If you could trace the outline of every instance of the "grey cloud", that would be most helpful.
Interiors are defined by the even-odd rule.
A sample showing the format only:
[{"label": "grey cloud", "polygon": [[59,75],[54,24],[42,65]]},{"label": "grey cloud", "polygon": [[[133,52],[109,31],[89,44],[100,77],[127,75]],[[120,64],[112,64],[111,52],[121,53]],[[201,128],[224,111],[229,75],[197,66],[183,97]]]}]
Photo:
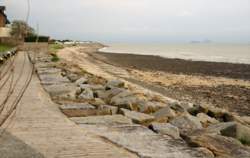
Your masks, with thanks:
[{"label": "grey cloud", "polygon": [[[41,34],[50,35],[55,38],[68,38],[84,40],[119,41],[132,41],[136,42],[140,41],[181,42],[192,40],[206,39],[207,38],[215,41],[224,42],[250,42],[250,0],[158,0],[30,0],[32,6],[31,11],[30,24],[35,27],[38,22]],[[26,0],[4,0],[0,3],[7,6],[7,13],[11,20],[16,19],[25,19],[27,9]]]}]

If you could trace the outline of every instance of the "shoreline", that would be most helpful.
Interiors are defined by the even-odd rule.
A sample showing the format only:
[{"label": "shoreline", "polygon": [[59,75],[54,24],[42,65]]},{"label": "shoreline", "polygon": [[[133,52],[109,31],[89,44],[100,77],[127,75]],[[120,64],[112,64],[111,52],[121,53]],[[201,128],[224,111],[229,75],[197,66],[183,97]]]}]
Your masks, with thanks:
[{"label": "shoreline", "polygon": [[107,64],[127,70],[130,76],[127,80],[136,84],[174,99],[186,102],[191,102],[197,104],[206,104],[227,109],[232,112],[236,112],[240,115],[245,115],[250,116],[250,65],[244,64],[221,63],[194,61],[188,61],[180,59],[168,59],[157,56],[144,55],[124,54],[97,52],[92,52],[91,55],[95,60],[99,60]]},{"label": "shoreline", "polygon": [[115,53],[103,52],[99,50],[95,52],[105,58],[109,62],[115,65],[129,68],[133,68],[146,71],[161,71],[175,74],[196,75],[206,76],[225,77],[229,78],[236,79],[250,80],[250,64],[234,63],[218,62],[206,61],[202,61],[188,60],[176,58],[168,58],[155,55],[147,55],[123,53]]}]

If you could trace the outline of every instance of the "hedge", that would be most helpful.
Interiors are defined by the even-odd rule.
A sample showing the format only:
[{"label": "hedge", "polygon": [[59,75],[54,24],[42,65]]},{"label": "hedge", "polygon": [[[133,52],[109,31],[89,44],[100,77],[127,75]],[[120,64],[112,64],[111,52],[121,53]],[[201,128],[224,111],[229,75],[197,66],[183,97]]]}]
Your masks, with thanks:
[{"label": "hedge", "polygon": [[35,36],[30,36],[25,38],[25,42],[36,42],[37,40],[38,37],[38,42],[49,42],[49,37],[45,36],[37,36],[39,37]]}]

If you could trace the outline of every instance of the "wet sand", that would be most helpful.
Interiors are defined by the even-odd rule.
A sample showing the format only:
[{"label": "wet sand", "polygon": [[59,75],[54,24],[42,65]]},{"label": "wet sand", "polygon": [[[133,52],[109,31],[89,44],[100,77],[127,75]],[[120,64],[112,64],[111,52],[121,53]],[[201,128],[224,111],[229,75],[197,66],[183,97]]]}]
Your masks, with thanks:
[{"label": "wet sand", "polygon": [[176,74],[201,75],[218,76],[223,77],[227,77],[231,78],[240,79],[250,80],[250,64],[238,64],[228,63],[214,62],[196,61],[192,61],[179,59],[175,59],[163,58],[158,56],[144,55],[124,54],[108,53],[100,52],[98,53],[105,57],[111,62],[118,65],[132,68],[136,68],[142,70],[161,71],[168,72]]},{"label": "wet sand", "polygon": [[244,64],[219,63],[215,62],[190,61],[178,59],[169,59],[156,56],[143,55],[123,54],[109,53],[97,52],[99,53],[94,53],[96,57],[110,64],[127,69],[131,75],[130,81],[141,85],[152,90],[159,92],[167,96],[178,100],[196,103],[197,104],[210,104],[214,106],[221,107],[237,113],[240,115],[246,115],[250,116],[250,65]]}]

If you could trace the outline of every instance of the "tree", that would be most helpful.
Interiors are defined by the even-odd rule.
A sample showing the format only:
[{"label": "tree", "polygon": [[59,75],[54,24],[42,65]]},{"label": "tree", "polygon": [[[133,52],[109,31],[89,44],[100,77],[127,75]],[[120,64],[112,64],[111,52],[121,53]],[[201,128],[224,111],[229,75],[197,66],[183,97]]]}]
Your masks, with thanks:
[{"label": "tree", "polygon": [[33,32],[35,32],[33,28],[29,26],[26,22],[20,20],[16,20],[12,22],[11,27],[11,35],[15,38],[19,40],[25,41],[24,40],[25,38],[29,36],[35,35],[35,33]]}]

